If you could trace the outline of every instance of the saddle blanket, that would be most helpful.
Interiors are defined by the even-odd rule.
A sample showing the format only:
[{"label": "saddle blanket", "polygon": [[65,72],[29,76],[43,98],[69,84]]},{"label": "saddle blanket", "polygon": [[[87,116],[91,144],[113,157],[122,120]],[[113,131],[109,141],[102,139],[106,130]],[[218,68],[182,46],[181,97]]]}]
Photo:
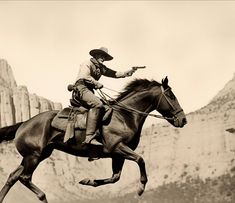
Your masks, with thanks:
[{"label": "saddle blanket", "polygon": [[[74,119],[74,129],[76,130],[80,129],[81,130],[85,130],[86,128],[86,123],[88,110],[86,108],[82,107],[73,107],[75,108],[66,107],[57,114],[52,121],[51,126],[57,129],[62,131],[66,131],[67,127],[67,126],[70,121],[69,121],[71,113],[76,117],[72,118]],[[103,122],[109,120],[112,114],[112,108],[106,108],[105,110],[105,114],[103,117]]]},{"label": "saddle blanket", "polygon": [[52,121],[51,126],[57,129],[62,131],[66,131],[66,130],[69,120],[68,120],[70,115],[72,112],[73,111],[75,117],[74,120],[74,127],[75,129],[79,129],[83,130],[86,129],[86,124],[87,114],[88,110],[82,107],[76,108],[71,108],[67,107],[62,110],[56,115]]}]

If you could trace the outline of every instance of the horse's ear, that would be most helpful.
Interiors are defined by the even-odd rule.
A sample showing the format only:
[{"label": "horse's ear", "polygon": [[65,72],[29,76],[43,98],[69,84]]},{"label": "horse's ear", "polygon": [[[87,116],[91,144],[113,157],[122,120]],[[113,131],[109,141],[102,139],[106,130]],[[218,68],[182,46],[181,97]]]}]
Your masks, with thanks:
[{"label": "horse's ear", "polygon": [[163,79],[162,80],[162,85],[165,87],[169,86],[168,85],[168,77],[167,76]]}]

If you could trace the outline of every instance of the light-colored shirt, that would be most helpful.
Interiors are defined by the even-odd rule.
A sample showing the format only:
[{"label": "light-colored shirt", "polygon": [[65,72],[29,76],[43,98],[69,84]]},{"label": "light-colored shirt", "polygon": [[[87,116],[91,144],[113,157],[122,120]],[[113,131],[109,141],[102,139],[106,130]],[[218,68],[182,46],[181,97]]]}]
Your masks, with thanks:
[{"label": "light-colored shirt", "polygon": [[104,64],[100,64],[95,58],[91,58],[91,59],[86,61],[80,65],[78,73],[76,80],[77,81],[80,79],[84,79],[96,85],[98,81],[102,75],[109,77],[117,78],[124,77],[124,73],[118,72],[106,67]]}]

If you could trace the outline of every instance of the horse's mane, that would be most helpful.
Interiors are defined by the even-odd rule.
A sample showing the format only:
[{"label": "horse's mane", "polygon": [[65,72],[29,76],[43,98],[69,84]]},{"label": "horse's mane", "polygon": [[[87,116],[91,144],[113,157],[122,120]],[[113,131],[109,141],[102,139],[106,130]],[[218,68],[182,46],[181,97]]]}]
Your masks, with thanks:
[{"label": "horse's mane", "polygon": [[131,92],[135,91],[136,92],[141,91],[145,89],[148,89],[154,86],[158,86],[162,85],[158,82],[154,80],[148,81],[150,80],[144,79],[136,79],[127,84],[123,91],[120,93],[119,94],[116,99],[118,101],[125,97],[127,95]]}]

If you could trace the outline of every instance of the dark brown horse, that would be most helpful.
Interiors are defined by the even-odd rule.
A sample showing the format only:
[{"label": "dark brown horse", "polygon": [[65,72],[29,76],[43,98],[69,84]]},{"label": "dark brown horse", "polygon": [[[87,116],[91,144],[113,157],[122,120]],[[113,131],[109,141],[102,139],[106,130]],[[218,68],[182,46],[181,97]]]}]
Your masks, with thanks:
[{"label": "dark brown horse", "polygon": [[176,98],[168,84],[168,80],[166,77],[161,84],[155,81],[151,81],[144,79],[139,79],[132,81],[118,97],[115,101],[119,102],[112,105],[114,110],[111,118],[109,122],[103,124],[100,130],[103,145],[89,145],[81,144],[81,137],[84,137],[84,131],[72,141],[63,142],[64,133],[61,132],[51,127],[52,120],[59,111],[50,111],[42,113],[24,122],[0,129],[0,142],[7,140],[13,140],[15,137],[15,144],[18,151],[24,158],[17,169],[11,173],[6,183],[0,192],[0,203],[2,203],[4,198],[10,189],[18,180],[36,194],[39,200],[46,203],[47,201],[45,194],[36,186],[32,182],[32,174],[41,161],[49,157],[54,149],[60,150],[76,156],[99,158],[112,158],[112,165],[113,173],[112,177],[105,179],[98,179],[92,180],[87,178],[79,182],[84,185],[97,186],[111,183],[115,183],[119,180],[125,159],[134,161],[138,164],[140,171],[140,183],[137,191],[140,196],[143,193],[147,182],[147,177],[144,159],[139,155],[134,152],[139,143],[142,127],[146,118],[151,111],[156,110],[170,122],[174,127],[183,127],[186,123],[186,118],[184,113]]}]

